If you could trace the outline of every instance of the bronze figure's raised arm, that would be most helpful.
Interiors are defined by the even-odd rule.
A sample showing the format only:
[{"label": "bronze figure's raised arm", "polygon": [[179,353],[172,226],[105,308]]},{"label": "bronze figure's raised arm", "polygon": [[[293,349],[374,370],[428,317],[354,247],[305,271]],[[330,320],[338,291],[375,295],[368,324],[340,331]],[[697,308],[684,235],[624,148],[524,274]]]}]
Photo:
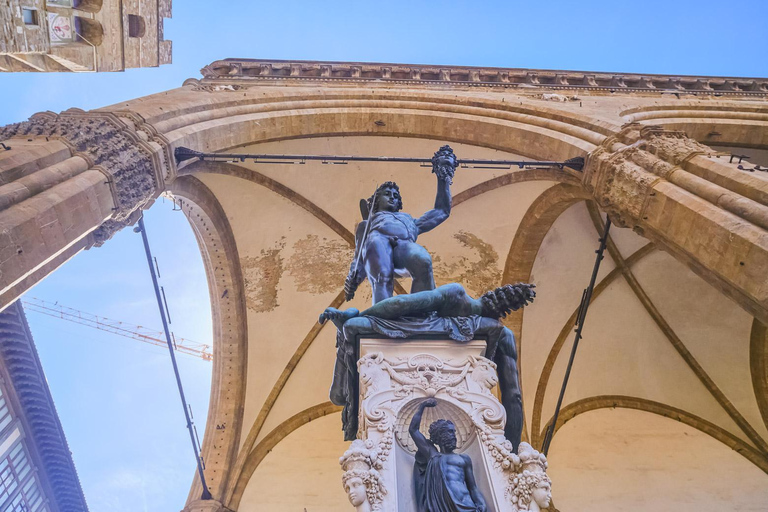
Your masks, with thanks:
[{"label": "bronze figure's raised arm", "polygon": [[364,218],[357,226],[355,240],[355,253],[345,285],[346,299],[351,301],[359,284],[367,277],[372,287],[374,304],[393,295],[395,275],[410,275],[413,279],[411,293],[435,289],[431,255],[415,241],[420,234],[432,230],[448,218],[451,210],[451,198],[450,187],[458,161],[451,148],[446,145],[436,152],[432,159],[433,171],[437,176],[437,190],[434,208],[415,220],[411,215],[400,211],[403,206],[399,188],[396,183],[390,181],[383,183],[367,201],[361,201],[361,212]]}]

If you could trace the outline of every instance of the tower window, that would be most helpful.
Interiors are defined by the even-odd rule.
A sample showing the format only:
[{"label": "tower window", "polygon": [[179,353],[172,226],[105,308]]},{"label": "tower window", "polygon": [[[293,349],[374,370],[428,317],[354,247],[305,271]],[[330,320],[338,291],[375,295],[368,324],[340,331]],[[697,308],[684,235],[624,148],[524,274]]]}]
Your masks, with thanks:
[{"label": "tower window", "polygon": [[38,18],[37,10],[32,9],[22,8],[22,18],[25,25],[32,25],[36,26],[39,25]]},{"label": "tower window", "polygon": [[129,37],[134,37],[139,38],[145,36],[145,23],[142,17],[137,15],[129,14],[128,17],[128,33]]}]

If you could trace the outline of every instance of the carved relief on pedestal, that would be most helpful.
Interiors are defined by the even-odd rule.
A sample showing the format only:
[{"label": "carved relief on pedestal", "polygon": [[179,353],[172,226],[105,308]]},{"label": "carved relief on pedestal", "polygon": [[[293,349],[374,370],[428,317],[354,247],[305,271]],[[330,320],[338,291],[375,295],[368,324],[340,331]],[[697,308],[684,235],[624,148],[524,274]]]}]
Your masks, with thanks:
[{"label": "carved relief on pedestal", "polygon": [[551,480],[546,473],[547,463],[545,456],[532,448],[528,443],[521,443],[518,453],[519,464],[512,480],[510,488],[510,498],[513,504],[513,511],[520,511],[537,512],[548,509],[551,504]]},{"label": "carved relief on pedestal", "polygon": [[[546,473],[546,458],[524,443],[520,444],[520,454],[515,454],[512,445],[504,436],[505,410],[492,391],[498,382],[495,363],[481,356],[485,349],[485,342],[477,340],[466,343],[451,341],[426,341],[362,340],[358,363],[360,403],[358,438],[341,461],[346,472],[351,460],[357,460],[364,471],[375,471],[377,492],[366,482],[367,497],[372,510],[403,511],[416,510],[410,470],[417,449],[408,430],[415,413],[420,410],[423,416],[419,429],[429,439],[428,427],[437,420],[449,420],[455,427],[456,453],[470,455],[478,483],[488,503],[488,510],[512,512],[543,509],[550,504],[540,496],[538,501],[533,500],[534,492],[538,497],[550,483]],[[350,480],[354,474],[344,473],[345,489],[358,497],[353,488],[360,482]],[[426,409],[420,405],[430,398],[436,399],[437,405]]]},{"label": "carved relief on pedestal", "polygon": [[381,452],[373,448],[373,446],[360,440],[355,440],[339,461],[343,471],[342,482],[351,504],[355,507],[358,512],[367,512],[380,510],[383,497],[387,490],[382,486],[377,468],[382,467]]}]

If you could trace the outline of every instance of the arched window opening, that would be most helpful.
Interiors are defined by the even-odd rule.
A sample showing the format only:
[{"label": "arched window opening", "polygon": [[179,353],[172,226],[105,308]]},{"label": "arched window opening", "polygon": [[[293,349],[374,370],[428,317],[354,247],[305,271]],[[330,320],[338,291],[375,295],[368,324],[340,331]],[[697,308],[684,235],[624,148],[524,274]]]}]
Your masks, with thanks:
[{"label": "arched window opening", "polygon": [[94,46],[98,46],[102,44],[103,36],[103,28],[100,22],[95,20],[78,16],[75,16],[75,30],[80,39]]},{"label": "arched window opening", "polygon": [[128,17],[128,33],[129,37],[134,37],[139,38],[144,36],[146,28],[145,23],[142,17],[137,15],[129,14]]},{"label": "arched window opening", "polygon": [[73,0],[73,7],[78,10],[91,13],[95,13],[101,10],[103,4],[103,0]]}]

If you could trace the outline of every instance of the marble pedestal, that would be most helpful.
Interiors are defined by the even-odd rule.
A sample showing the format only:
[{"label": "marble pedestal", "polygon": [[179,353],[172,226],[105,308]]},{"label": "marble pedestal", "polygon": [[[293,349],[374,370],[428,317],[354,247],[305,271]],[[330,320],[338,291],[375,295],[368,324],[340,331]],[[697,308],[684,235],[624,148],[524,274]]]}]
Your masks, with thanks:
[{"label": "marble pedestal", "polygon": [[456,425],[457,453],[466,453],[472,460],[475,478],[491,512],[536,511],[550,504],[542,498],[538,503],[532,498],[536,486],[549,492],[549,480],[545,472],[547,459],[523,442],[518,454],[512,453],[512,445],[504,438],[505,412],[495,393],[498,380],[494,363],[483,357],[486,345],[484,341],[478,340],[462,343],[447,339],[420,339],[402,340],[362,338],[360,342],[359,377],[359,424],[357,439],[340,460],[344,473],[343,482],[353,504],[358,511],[379,510],[385,512],[417,512],[412,482],[415,446],[408,432],[408,427],[419,403],[428,398],[436,398],[438,406],[426,409],[421,422],[421,430],[427,438],[429,425],[437,419],[449,419]]}]

